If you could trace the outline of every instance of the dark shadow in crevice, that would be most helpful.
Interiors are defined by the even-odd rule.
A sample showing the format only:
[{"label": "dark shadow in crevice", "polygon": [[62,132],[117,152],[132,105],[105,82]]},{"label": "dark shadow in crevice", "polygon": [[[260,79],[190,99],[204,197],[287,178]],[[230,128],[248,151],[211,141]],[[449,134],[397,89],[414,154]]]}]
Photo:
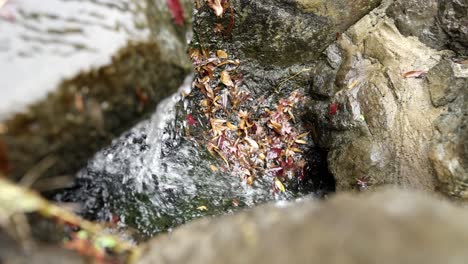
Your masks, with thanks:
[{"label": "dark shadow in crevice", "polygon": [[305,191],[307,190],[313,193],[315,197],[322,198],[328,194],[335,192],[336,188],[336,183],[333,174],[329,171],[327,159],[328,151],[318,147],[314,147],[305,153],[304,157],[305,156],[307,160],[307,165],[305,169],[304,178],[299,181],[298,187],[300,191]]}]

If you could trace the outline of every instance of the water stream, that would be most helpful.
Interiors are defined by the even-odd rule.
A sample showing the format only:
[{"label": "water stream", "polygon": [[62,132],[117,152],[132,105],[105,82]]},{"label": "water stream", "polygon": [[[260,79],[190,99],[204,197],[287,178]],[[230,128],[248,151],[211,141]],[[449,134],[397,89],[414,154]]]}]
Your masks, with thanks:
[{"label": "water stream", "polygon": [[[274,200],[289,200],[304,195],[299,192],[274,193],[272,189],[272,179],[262,178],[256,181],[254,186],[250,186],[227,171],[223,171],[219,160],[210,155],[204,146],[199,146],[197,142],[188,139],[182,135],[182,129],[176,121],[177,107],[184,105],[178,93],[161,102],[151,118],[142,122],[112,142],[110,146],[97,153],[79,173],[76,187],[56,195],[57,200],[82,204],[81,214],[90,219],[108,221],[118,219],[119,225],[132,227],[145,237],[153,236],[157,233],[169,230],[194,218],[229,213],[241,208]],[[180,89],[189,89],[191,81],[189,77]],[[213,171],[213,165],[220,170]]]}]

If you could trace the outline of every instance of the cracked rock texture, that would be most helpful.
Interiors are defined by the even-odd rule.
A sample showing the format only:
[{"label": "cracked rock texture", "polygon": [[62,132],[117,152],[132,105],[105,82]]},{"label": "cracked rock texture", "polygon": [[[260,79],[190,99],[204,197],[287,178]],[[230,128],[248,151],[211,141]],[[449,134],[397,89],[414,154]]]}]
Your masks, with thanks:
[{"label": "cracked rock texture", "polygon": [[[440,5],[432,2],[416,5],[415,1],[385,1],[380,7],[354,25],[335,43],[329,46],[311,76],[311,94],[316,100],[312,103],[310,120],[313,125],[312,131],[318,144],[329,150],[329,168],[335,176],[338,190],[358,189],[358,179],[363,180],[370,186],[393,184],[412,188],[430,190],[441,189],[452,195],[460,197],[467,185],[466,164],[466,121],[467,65],[455,62],[460,60],[458,50],[437,50],[429,46],[442,48],[451,46],[433,44],[429,35],[407,36],[427,32],[425,20],[439,21],[437,17],[452,0]],[[410,71],[422,71],[420,76],[404,77]],[[408,9],[406,14],[402,10],[411,3],[413,9]],[[404,28],[404,21],[408,22],[408,28]],[[331,107],[336,107],[336,113],[332,112]],[[463,22],[463,16],[457,22]],[[391,14],[395,20],[386,15]],[[403,19],[411,19],[411,23]],[[415,32],[405,32],[410,29]]]}]

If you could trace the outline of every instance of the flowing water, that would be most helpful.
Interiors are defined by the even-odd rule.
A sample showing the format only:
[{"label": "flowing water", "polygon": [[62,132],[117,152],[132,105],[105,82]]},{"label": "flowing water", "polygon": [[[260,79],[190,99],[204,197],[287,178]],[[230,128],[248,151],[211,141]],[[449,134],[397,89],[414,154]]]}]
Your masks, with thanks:
[{"label": "flowing water", "polygon": [[[289,200],[304,194],[290,191],[281,194],[273,192],[272,179],[262,178],[256,181],[254,186],[250,186],[227,171],[222,172],[222,164],[208,153],[205,147],[181,135],[184,128],[178,126],[182,123],[176,122],[177,106],[184,107],[178,93],[161,102],[151,118],[142,122],[113,142],[110,146],[97,153],[78,174],[77,186],[56,196],[59,201],[77,202],[82,205],[81,213],[88,218],[107,221],[118,219],[120,225],[136,228],[141,235],[150,236],[170,229],[197,217],[215,215],[232,212],[238,209],[273,200]],[[188,77],[182,89],[188,89],[191,81]],[[213,170],[214,165],[220,171]]]}]

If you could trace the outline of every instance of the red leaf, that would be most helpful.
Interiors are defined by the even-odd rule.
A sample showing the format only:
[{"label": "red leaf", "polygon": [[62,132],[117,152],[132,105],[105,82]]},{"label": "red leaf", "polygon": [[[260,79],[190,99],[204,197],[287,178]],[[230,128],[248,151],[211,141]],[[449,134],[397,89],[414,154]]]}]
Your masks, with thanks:
[{"label": "red leaf", "polygon": [[415,71],[409,71],[401,75],[405,78],[424,78],[426,76],[427,72],[426,71],[422,71],[419,70]]},{"label": "red leaf", "polygon": [[171,12],[171,14],[174,20],[175,24],[179,25],[183,25],[184,23],[184,11],[182,6],[179,0],[166,0],[166,1],[168,8]]},{"label": "red leaf", "polygon": [[188,114],[186,117],[186,120],[189,125],[189,126],[193,126],[197,124],[197,122],[194,118],[192,114]]},{"label": "red leaf", "polygon": [[330,105],[329,114],[332,115],[336,115],[338,110],[338,104],[335,102]]}]

